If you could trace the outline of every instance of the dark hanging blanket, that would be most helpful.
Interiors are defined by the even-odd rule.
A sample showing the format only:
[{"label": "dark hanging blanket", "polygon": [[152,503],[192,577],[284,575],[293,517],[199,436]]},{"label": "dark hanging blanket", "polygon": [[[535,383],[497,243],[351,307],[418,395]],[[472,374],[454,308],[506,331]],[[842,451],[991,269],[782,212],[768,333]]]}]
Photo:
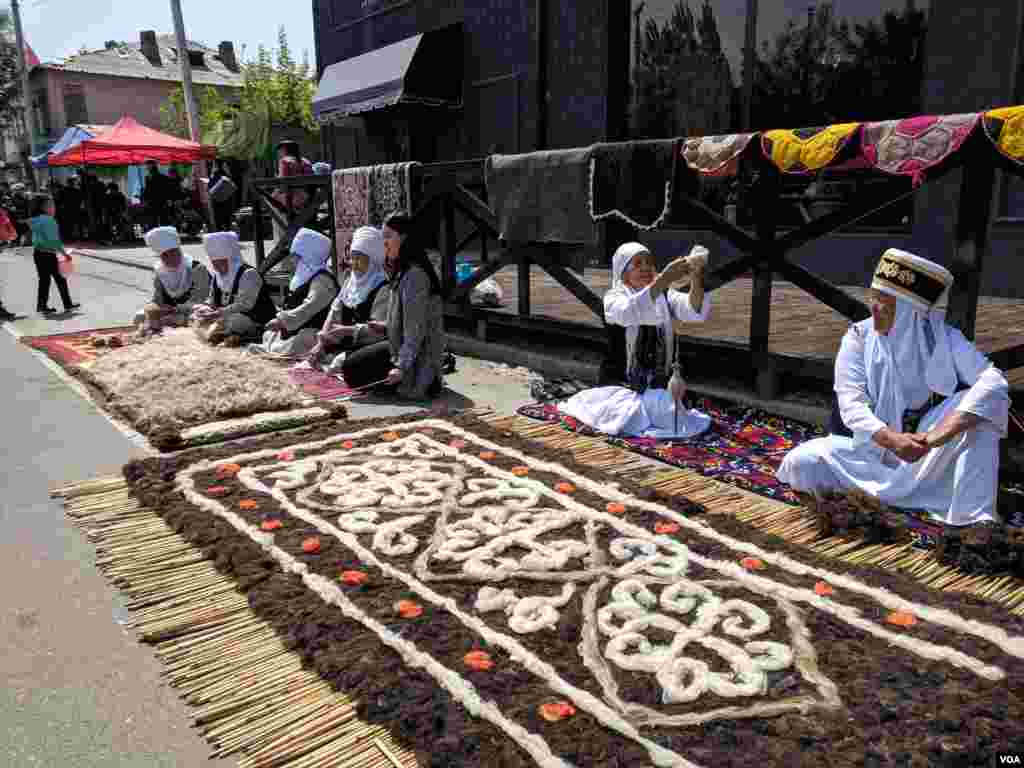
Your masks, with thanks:
[{"label": "dark hanging blanket", "polygon": [[487,159],[485,175],[489,200],[498,218],[501,239],[526,243],[571,243],[592,245],[597,243],[597,230],[587,208],[589,182],[590,148],[548,151],[514,155],[492,155]]},{"label": "dark hanging blanket", "polygon": [[639,229],[652,229],[663,223],[669,213],[677,159],[679,155],[679,140],[673,139],[595,145],[592,149],[592,174],[590,196],[591,214],[594,222],[616,217]]}]

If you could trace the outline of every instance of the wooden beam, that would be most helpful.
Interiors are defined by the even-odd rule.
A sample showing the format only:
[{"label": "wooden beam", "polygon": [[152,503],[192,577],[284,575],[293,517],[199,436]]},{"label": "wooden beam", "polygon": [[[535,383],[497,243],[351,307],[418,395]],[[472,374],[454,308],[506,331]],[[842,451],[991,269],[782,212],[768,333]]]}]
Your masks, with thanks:
[{"label": "wooden beam", "polygon": [[713,291],[751,271],[754,266],[766,258],[763,253],[755,252],[734,260],[709,273],[706,278],[705,290],[709,292]]},{"label": "wooden beam", "polygon": [[954,250],[951,268],[955,281],[949,296],[948,314],[949,322],[959,328],[969,340],[974,338],[981,273],[989,247],[989,240],[995,209],[996,192],[1001,180],[996,176],[994,165],[983,161],[981,142],[976,142],[970,160],[963,163],[956,227]]},{"label": "wooden beam", "polygon": [[455,214],[453,205],[450,196],[446,196],[441,204],[442,208],[440,240],[440,245],[442,264],[442,288],[444,296],[450,296],[457,286],[456,259],[457,250],[456,245]]},{"label": "wooden beam", "polygon": [[[727,240],[740,250],[748,253],[752,252],[757,248],[758,240],[752,237],[746,232],[728,220],[700,201],[689,197],[682,196],[675,199],[677,203],[698,213],[705,219],[709,229]],[[677,228],[677,223],[670,223],[661,229],[670,230]],[[696,227],[689,225],[690,230]]]},{"label": "wooden beam", "polygon": [[496,273],[506,266],[514,264],[519,260],[516,251],[505,251],[502,257],[489,262],[477,269],[471,277],[459,283],[449,298],[449,302],[456,303],[468,300],[473,289],[482,282]]},{"label": "wooden beam", "polygon": [[580,301],[584,304],[603,322],[605,318],[603,300],[594,293],[590,288],[564,267],[548,258],[539,258],[534,261]]},{"label": "wooden beam", "polygon": [[486,204],[478,197],[461,185],[456,185],[452,193],[453,202],[477,225],[487,229],[493,237],[500,237],[499,224],[497,217]]},{"label": "wooden beam", "polygon": [[302,210],[288,224],[283,235],[274,246],[265,263],[260,268],[261,275],[265,275],[288,255],[288,248],[297,231],[306,226],[317,214],[322,202],[321,198],[322,190],[317,189]]},{"label": "wooden beam", "polygon": [[781,179],[778,170],[764,163],[753,189],[757,219],[756,227],[758,244],[755,253],[762,257],[753,266],[754,280],[752,293],[749,338],[751,356],[756,373],[756,386],[759,395],[766,399],[773,399],[777,392],[778,375],[774,365],[768,356],[773,275],[772,264],[775,260],[776,213]]},{"label": "wooden beam", "polygon": [[1017,368],[1024,367],[1024,343],[1016,346],[990,353],[988,357],[995,366],[1005,372]]},{"label": "wooden beam", "polygon": [[853,322],[857,322],[870,317],[870,311],[865,304],[823,279],[811,273],[799,266],[779,257],[773,262],[775,269],[784,278],[841,314]]},{"label": "wooden beam", "polygon": [[529,318],[531,311],[531,303],[530,260],[528,252],[525,248],[516,249],[519,253],[518,276],[518,313],[521,318]]}]

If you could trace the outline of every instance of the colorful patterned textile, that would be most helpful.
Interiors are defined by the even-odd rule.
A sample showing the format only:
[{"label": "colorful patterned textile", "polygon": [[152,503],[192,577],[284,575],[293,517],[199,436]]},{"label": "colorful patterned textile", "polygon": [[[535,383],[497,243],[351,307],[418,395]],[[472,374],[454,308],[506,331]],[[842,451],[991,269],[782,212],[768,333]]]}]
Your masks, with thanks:
[{"label": "colorful patterned textile", "polygon": [[757,134],[752,133],[690,138],[685,140],[681,153],[688,166],[699,173],[710,176],[735,176],[738,169],[738,159]]},{"label": "colorful patterned textile", "polygon": [[806,173],[819,170],[829,165],[846,145],[860,126],[860,123],[847,123],[821,127],[797,129],[783,129],[767,131],[762,135],[762,148],[765,155],[782,171],[788,173]]},{"label": "colorful patterned textile", "polygon": [[678,156],[676,140],[659,140],[594,145],[590,170],[590,214],[595,222],[615,217],[641,230],[649,230],[660,226],[669,216],[672,198],[672,189]]},{"label": "colorful patterned textile", "polygon": [[87,365],[111,348],[106,345],[112,339],[116,339],[114,348],[122,347],[134,341],[134,333],[137,329],[133,326],[123,326],[114,328],[96,329],[77,332],[44,336],[23,336],[21,342],[44,353],[62,366],[77,365]]},{"label": "colorful patterned textile", "polygon": [[[744,489],[781,502],[796,505],[800,503],[791,489],[776,479],[775,472],[787,452],[800,443],[825,434],[818,427],[773,415],[761,410],[707,398],[687,398],[687,405],[709,414],[712,418],[712,424],[708,431],[699,436],[681,441],[661,441],[651,438],[629,438],[607,437],[609,443]],[[573,418],[561,413],[554,404],[530,404],[519,409],[519,415],[542,421],[560,424],[571,431],[590,436],[599,434]]]},{"label": "colorful patterned textile", "polygon": [[984,114],[983,125],[986,134],[1000,152],[1010,159],[1018,163],[1024,163],[1024,105],[991,110]]},{"label": "colorful patterned textile", "polygon": [[306,393],[313,396],[322,401],[329,401],[350,395],[355,391],[339,376],[334,375],[312,368],[306,369],[291,367],[288,371],[289,379]]},{"label": "colorful patterned textile", "polygon": [[335,210],[335,227],[336,251],[339,261],[347,257],[353,234],[356,229],[367,224],[370,219],[370,176],[372,167],[359,167],[335,171],[332,178]]},{"label": "colorful patterned textile", "polygon": [[954,152],[962,145],[981,117],[978,112],[957,115],[927,116],[865,124],[862,133],[862,154],[873,167],[888,173],[911,176],[915,186],[922,183],[924,170],[941,162]]},{"label": "colorful patterned textile", "polygon": [[380,227],[389,214],[396,212],[411,214],[411,168],[414,163],[407,163],[389,164],[373,166],[370,172],[369,209],[370,207],[369,224]]}]

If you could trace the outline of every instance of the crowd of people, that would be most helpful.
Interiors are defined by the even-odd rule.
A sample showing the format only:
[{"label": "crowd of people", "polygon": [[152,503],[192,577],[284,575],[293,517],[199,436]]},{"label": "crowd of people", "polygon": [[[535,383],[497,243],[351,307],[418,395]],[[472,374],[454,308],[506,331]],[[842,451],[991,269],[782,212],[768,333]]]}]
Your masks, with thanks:
[{"label": "crowd of people", "polygon": [[190,326],[206,344],[246,348],[253,353],[280,357],[340,373],[352,388],[391,392],[411,400],[437,396],[442,391],[445,348],[440,281],[406,214],[394,213],[381,228],[363,227],[354,238],[349,269],[338,277],[330,264],[331,239],[310,229],[300,229],[289,247],[297,267],[280,308],[274,304],[269,285],[257,269],[244,261],[238,236],[233,232],[214,232],[203,237],[206,265],[195,263],[182,252],[180,235],[172,226],[156,227],[145,234],[146,243],[157,256],[152,298],[134,317],[143,337],[161,333],[164,328]]}]

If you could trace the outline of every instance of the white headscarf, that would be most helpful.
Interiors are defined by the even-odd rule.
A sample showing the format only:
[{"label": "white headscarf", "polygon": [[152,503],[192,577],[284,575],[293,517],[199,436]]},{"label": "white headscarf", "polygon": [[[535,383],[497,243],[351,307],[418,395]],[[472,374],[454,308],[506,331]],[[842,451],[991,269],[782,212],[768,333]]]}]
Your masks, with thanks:
[{"label": "white headscarf", "polygon": [[242,265],[241,249],[239,243],[238,235],[233,232],[219,232],[205,235],[203,241],[204,247],[210,260],[219,259],[226,259],[230,262],[227,273],[222,275],[210,263],[210,272],[220,290],[225,292],[230,291],[236,277]]},{"label": "white headscarf", "polygon": [[352,270],[335,303],[336,309],[343,305],[353,310],[364,302],[372,291],[388,279],[384,270],[385,254],[382,231],[374,227],[366,226],[355,230],[350,250],[366,255],[369,260],[367,271],[361,275]]},{"label": "white headscarf", "polygon": [[928,270],[943,277],[947,287],[933,305],[928,305],[920,298],[910,299],[877,283],[872,287],[897,298],[894,324],[886,336],[870,330],[865,343],[868,393],[874,404],[874,414],[891,427],[901,431],[904,411],[922,407],[933,392],[946,397],[953,395],[958,388],[958,376],[955,365],[949,328],[945,321],[946,302],[953,275],[939,265],[916,256],[889,250],[903,258],[910,256],[919,264],[927,265]]},{"label": "white headscarf", "polygon": [[294,292],[303,286],[319,272],[327,268],[331,247],[331,240],[325,236],[311,229],[303,228],[298,231],[291,245],[291,253],[297,257],[296,269],[290,282],[289,289]]},{"label": "white headscarf", "polygon": [[[164,289],[171,298],[178,299],[192,289],[191,261],[183,252],[178,266],[172,270],[165,264],[162,258],[158,258],[154,265],[157,276]],[[145,234],[145,243],[159,256],[172,249],[180,249],[180,239],[177,231],[173,226],[154,228]]]},{"label": "white headscarf", "polygon": [[[647,247],[637,242],[630,242],[622,245],[618,248],[613,256],[612,273],[612,285],[606,297],[619,292],[632,296],[639,292],[626,284],[623,280],[623,276],[636,256],[651,253]],[[663,292],[655,301],[655,309],[658,320],[658,325],[662,330],[667,340],[671,340],[674,332],[672,324],[672,317],[666,296]],[[626,348],[627,361],[632,361],[634,357],[634,350],[639,331],[639,326],[630,326],[625,328]]]}]

